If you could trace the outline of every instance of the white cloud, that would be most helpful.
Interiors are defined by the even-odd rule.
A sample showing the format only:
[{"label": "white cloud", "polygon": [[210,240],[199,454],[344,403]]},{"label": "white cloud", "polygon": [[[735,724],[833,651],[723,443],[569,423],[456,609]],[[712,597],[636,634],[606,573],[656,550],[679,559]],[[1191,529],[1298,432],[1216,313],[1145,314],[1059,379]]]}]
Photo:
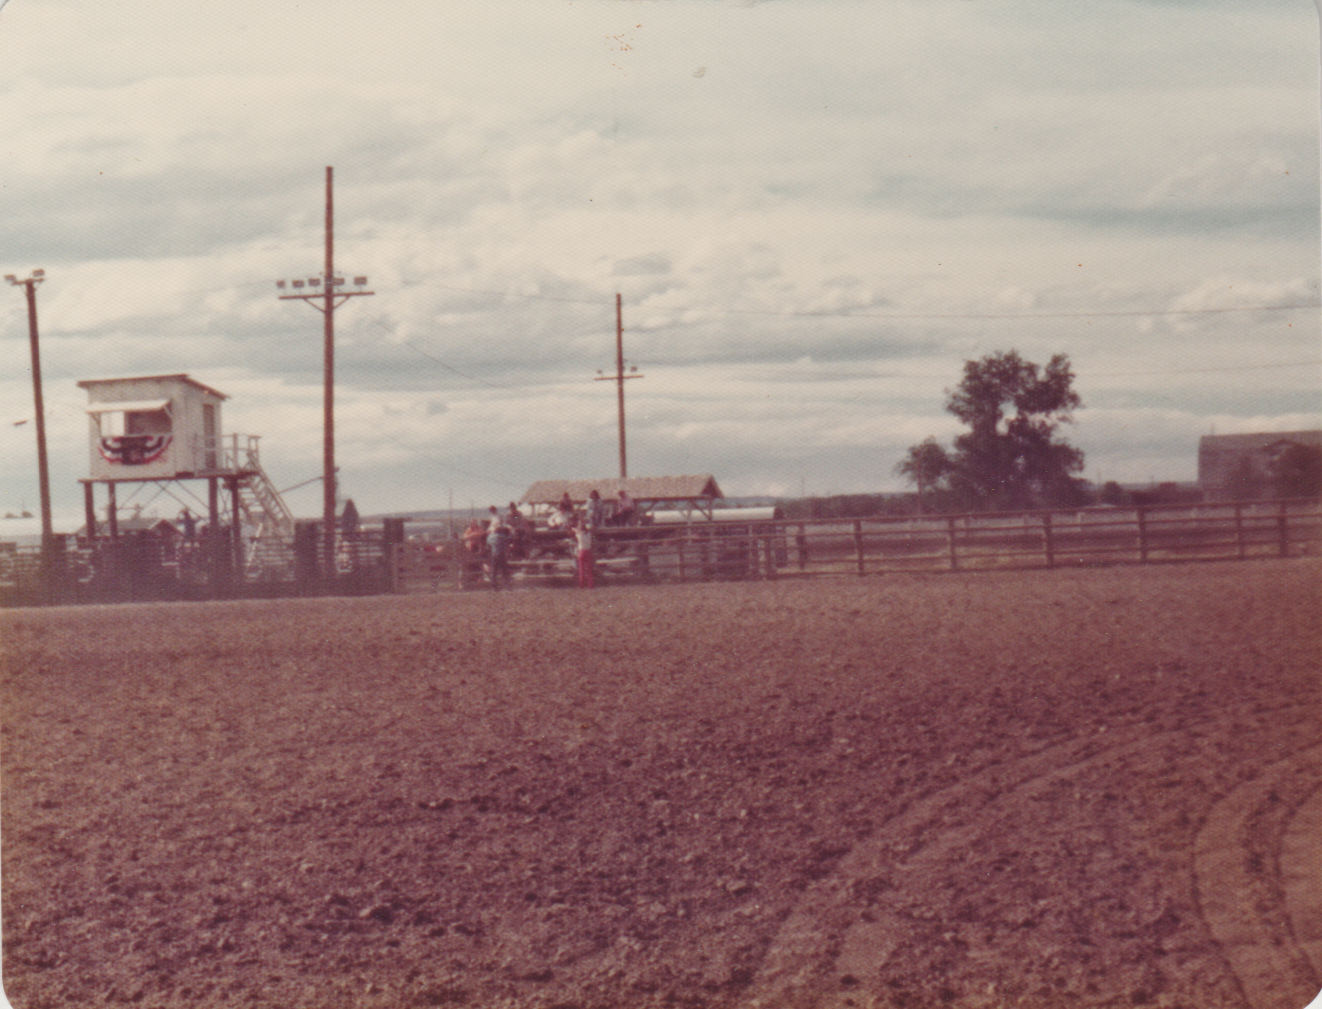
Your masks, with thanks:
[{"label": "white cloud", "polygon": [[[899,485],[889,470],[908,444],[954,431],[941,406],[965,359],[1012,346],[1034,360],[1070,353],[1087,404],[1072,435],[1104,472],[1191,465],[1196,432],[1214,422],[1319,423],[1318,312],[1245,310],[1319,299],[1317,24],[1311,5],[1175,5],[1104,2],[1083,9],[1034,0],[734,4],[586,0],[441,6],[408,0],[374,8],[328,0],[314,12],[280,0],[199,7],[154,0],[123,6],[54,0],[5,6],[3,80],[9,95],[0,237],[14,270],[48,269],[40,298],[49,402],[72,417],[54,421],[58,495],[76,497],[86,454],[77,378],[187,371],[231,393],[226,422],[263,436],[263,453],[292,483],[320,468],[320,315],[276,296],[273,280],[320,272],[325,165],[335,165],[336,264],[377,291],[336,312],[342,482],[364,511],[436,497],[446,485],[485,499],[544,477],[614,471],[614,387],[591,379],[614,364],[614,293],[625,296],[625,355],[648,375],[629,384],[631,472],[714,471],[731,492],[860,490]],[[15,427],[1,445],[0,508],[30,493],[30,434]],[[21,297],[0,313],[10,374],[27,374]],[[0,388],[17,420],[31,395],[19,381]]]}]

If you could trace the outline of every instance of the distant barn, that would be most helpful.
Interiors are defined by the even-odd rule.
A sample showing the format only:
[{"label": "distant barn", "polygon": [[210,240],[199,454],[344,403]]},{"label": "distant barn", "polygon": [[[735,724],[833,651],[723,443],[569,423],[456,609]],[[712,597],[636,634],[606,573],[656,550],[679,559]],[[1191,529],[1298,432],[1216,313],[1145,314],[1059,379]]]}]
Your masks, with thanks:
[{"label": "distant barn", "polygon": [[1224,501],[1272,498],[1280,495],[1280,478],[1283,461],[1302,452],[1322,453],[1322,430],[1203,436],[1199,441],[1198,482],[1207,501]]}]

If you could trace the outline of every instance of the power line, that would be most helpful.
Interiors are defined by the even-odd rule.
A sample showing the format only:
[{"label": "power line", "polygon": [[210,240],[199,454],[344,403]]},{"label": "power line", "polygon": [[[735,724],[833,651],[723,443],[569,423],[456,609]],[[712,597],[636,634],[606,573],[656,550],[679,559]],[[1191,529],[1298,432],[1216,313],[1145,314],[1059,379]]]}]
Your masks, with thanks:
[{"label": "power line", "polygon": [[[723,308],[710,305],[647,305],[648,311],[685,312],[703,311],[720,314],[794,318],[841,319],[872,319],[910,321],[974,321],[1054,319],[1130,318],[1210,315],[1255,312],[1279,312],[1322,309],[1322,302],[1307,302],[1181,309],[1080,310],[1072,311],[992,313],[966,312],[893,312]],[[522,300],[596,306],[607,304],[611,296],[589,297],[570,297],[476,288],[427,280],[402,279],[398,288],[427,287],[456,292]],[[213,288],[196,288],[174,293],[181,296],[193,297],[259,286],[259,282],[237,282]],[[158,318],[155,312],[118,317],[119,324]],[[61,335],[97,332],[94,328],[66,329],[60,331]],[[391,288],[377,284],[380,291]]]},{"label": "power line", "polygon": [[1135,377],[1157,375],[1232,372],[1286,368],[1305,367],[1309,366],[1316,367],[1322,366],[1322,358],[1309,361],[1285,362],[1265,364],[1178,369],[1164,369],[1159,371],[1123,372],[1092,372],[1089,377]]},{"label": "power line", "polygon": [[[1137,310],[1013,313],[891,313],[856,312],[804,312],[769,310],[708,308],[703,310],[730,314],[828,318],[868,318],[910,320],[1014,320],[1037,319],[1169,316],[1264,311],[1281,311],[1322,308],[1322,303],[1267,305],[1196,309]],[[672,308],[664,306],[648,306],[656,310],[685,311],[699,310],[692,308]]]},{"label": "power line", "polygon": [[[1133,317],[1214,314],[1261,311],[1284,311],[1322,308],[1322,302],[1237,306],[1213,308],[991,313],[925,313],[838,311],[804,311],[765,309],[739,309],[697,305],[648,305],[648,310],[677,312],[708,311],[722,314],[822,318],[871,318],[913,320],[968,320]],[[602,304],[605,298],[576,298],[472,288],[423,280],[402,280],[400,286],[419,286],[501,297],[592,305]]]},{"label": "power line", "polygon": [[507,480],[492,477],[490,473],[479,473],[467,470],[442,461],[410,445],[379,427],[375,427],[373,431],[389,440],[417,457],[425,459],[445,470],[504,487],[520,489],[527,489],[525,484],[515,484]]},{"label": "power line", "polygon": [[403,341],[403,345],[437,364],[456,375],[490,388],[511,391],[519,391],[517,387],[504,384],[491,382],[478,376],[467,373],[428,353],[409,341]]},{"label": "power line", "polygon": [[[1179,369],[1174,368],[1151,371],[1102,372],[1088,371],[1087,377],[1137,377],[1142,376],[1245,371],[1322,366],[1322,358],[1306,361],[1298,361],[1248,365]],[[948,378],[950,374],[932,375],[903,372],[870,373],[848,372],[819,372],[803,371],[793,372],[777,371],[778,375],[790,374],[808,378],[837,379],[936,380]],[[705,367],[715,362],[704,360],[685,361],[645,359],[638,363],[652,367]],[[773,366],[773,362],[758,362],[762,367]]]},{"label": "power line", "polygon": [[516,298],[574,304],[601,305],[603,298],[574,298],[535,294],[472,288],[445,284],[427,280],[411,280],[403,279],[400,287],[428,287],[464,293],[482,294],[495,297]]}]

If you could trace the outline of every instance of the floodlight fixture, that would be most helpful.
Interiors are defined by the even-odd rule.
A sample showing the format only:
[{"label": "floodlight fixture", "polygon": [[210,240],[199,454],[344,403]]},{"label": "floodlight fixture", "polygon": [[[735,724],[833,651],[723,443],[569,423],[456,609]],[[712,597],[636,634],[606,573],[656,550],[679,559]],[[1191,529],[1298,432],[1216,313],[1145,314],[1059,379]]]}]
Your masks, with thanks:
[{"label": "floodlight fixture", "polygon": [[319,287],[321,283],[321,279],[316,277],[312,278],[309,278],[307,282],[310,286],[315,287]]},{"label": "floodlight fixture", "polygon": [[354,278],[354,284],[359,287],[362,287],[366,285],[368,281],[368,278],[364,276],[359,276]]},{"label": "floodlight fixture", "polygon": [[40,279],[44,279],[44,269],[37,269],[33,271],[33,278],[40,280]]},{"label": "floodlight fixture", "polygon": [[302,280],[293,280],[291,285],[295,288],[302,288],[305,286],[305,282]]},{"label": "floodlight fixture", "polygon": [[9,284],[17,286],[18,282],[15,275],[5,275],[4,278]]},{"label": "floodlight fixture", "polygon": [[344,277],[335,277],[332,281],[335,286],[343,286],[345,282]]},{"label": "floodlight fixture", "polygon": [[287,285],[285,280],[277,280],[276,283],[277,288],[282,290],[286,288]]}]

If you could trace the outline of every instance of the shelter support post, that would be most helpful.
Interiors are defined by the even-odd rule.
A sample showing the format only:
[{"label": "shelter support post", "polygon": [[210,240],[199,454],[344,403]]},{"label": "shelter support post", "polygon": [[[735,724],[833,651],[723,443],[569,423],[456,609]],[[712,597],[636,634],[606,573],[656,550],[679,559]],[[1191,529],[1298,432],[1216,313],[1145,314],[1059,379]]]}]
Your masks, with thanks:
[{"label": "shelter support post", "polygon": [[84,505],[87,534],[89,544],[96,542],[96,521],[94,501],[94,483],[90,480],[84,483]]},{"label": "shelter support post", "polygon": [[235,476],[226,477],[227,488],[230,494],[231,503],[230,544],[232,555],[232,570],[241,575],[244,567],[243,558],[243,548],[241,524],[241,503],[239,479]]},{"label": "shelter support post", "polygon": [[206,558],[210,572],[211,590],[213,597],[219,596],[221,588],[225,581],[225,557],[219,497],[219,479],[213,476],[208,478],[208,529]]}]

